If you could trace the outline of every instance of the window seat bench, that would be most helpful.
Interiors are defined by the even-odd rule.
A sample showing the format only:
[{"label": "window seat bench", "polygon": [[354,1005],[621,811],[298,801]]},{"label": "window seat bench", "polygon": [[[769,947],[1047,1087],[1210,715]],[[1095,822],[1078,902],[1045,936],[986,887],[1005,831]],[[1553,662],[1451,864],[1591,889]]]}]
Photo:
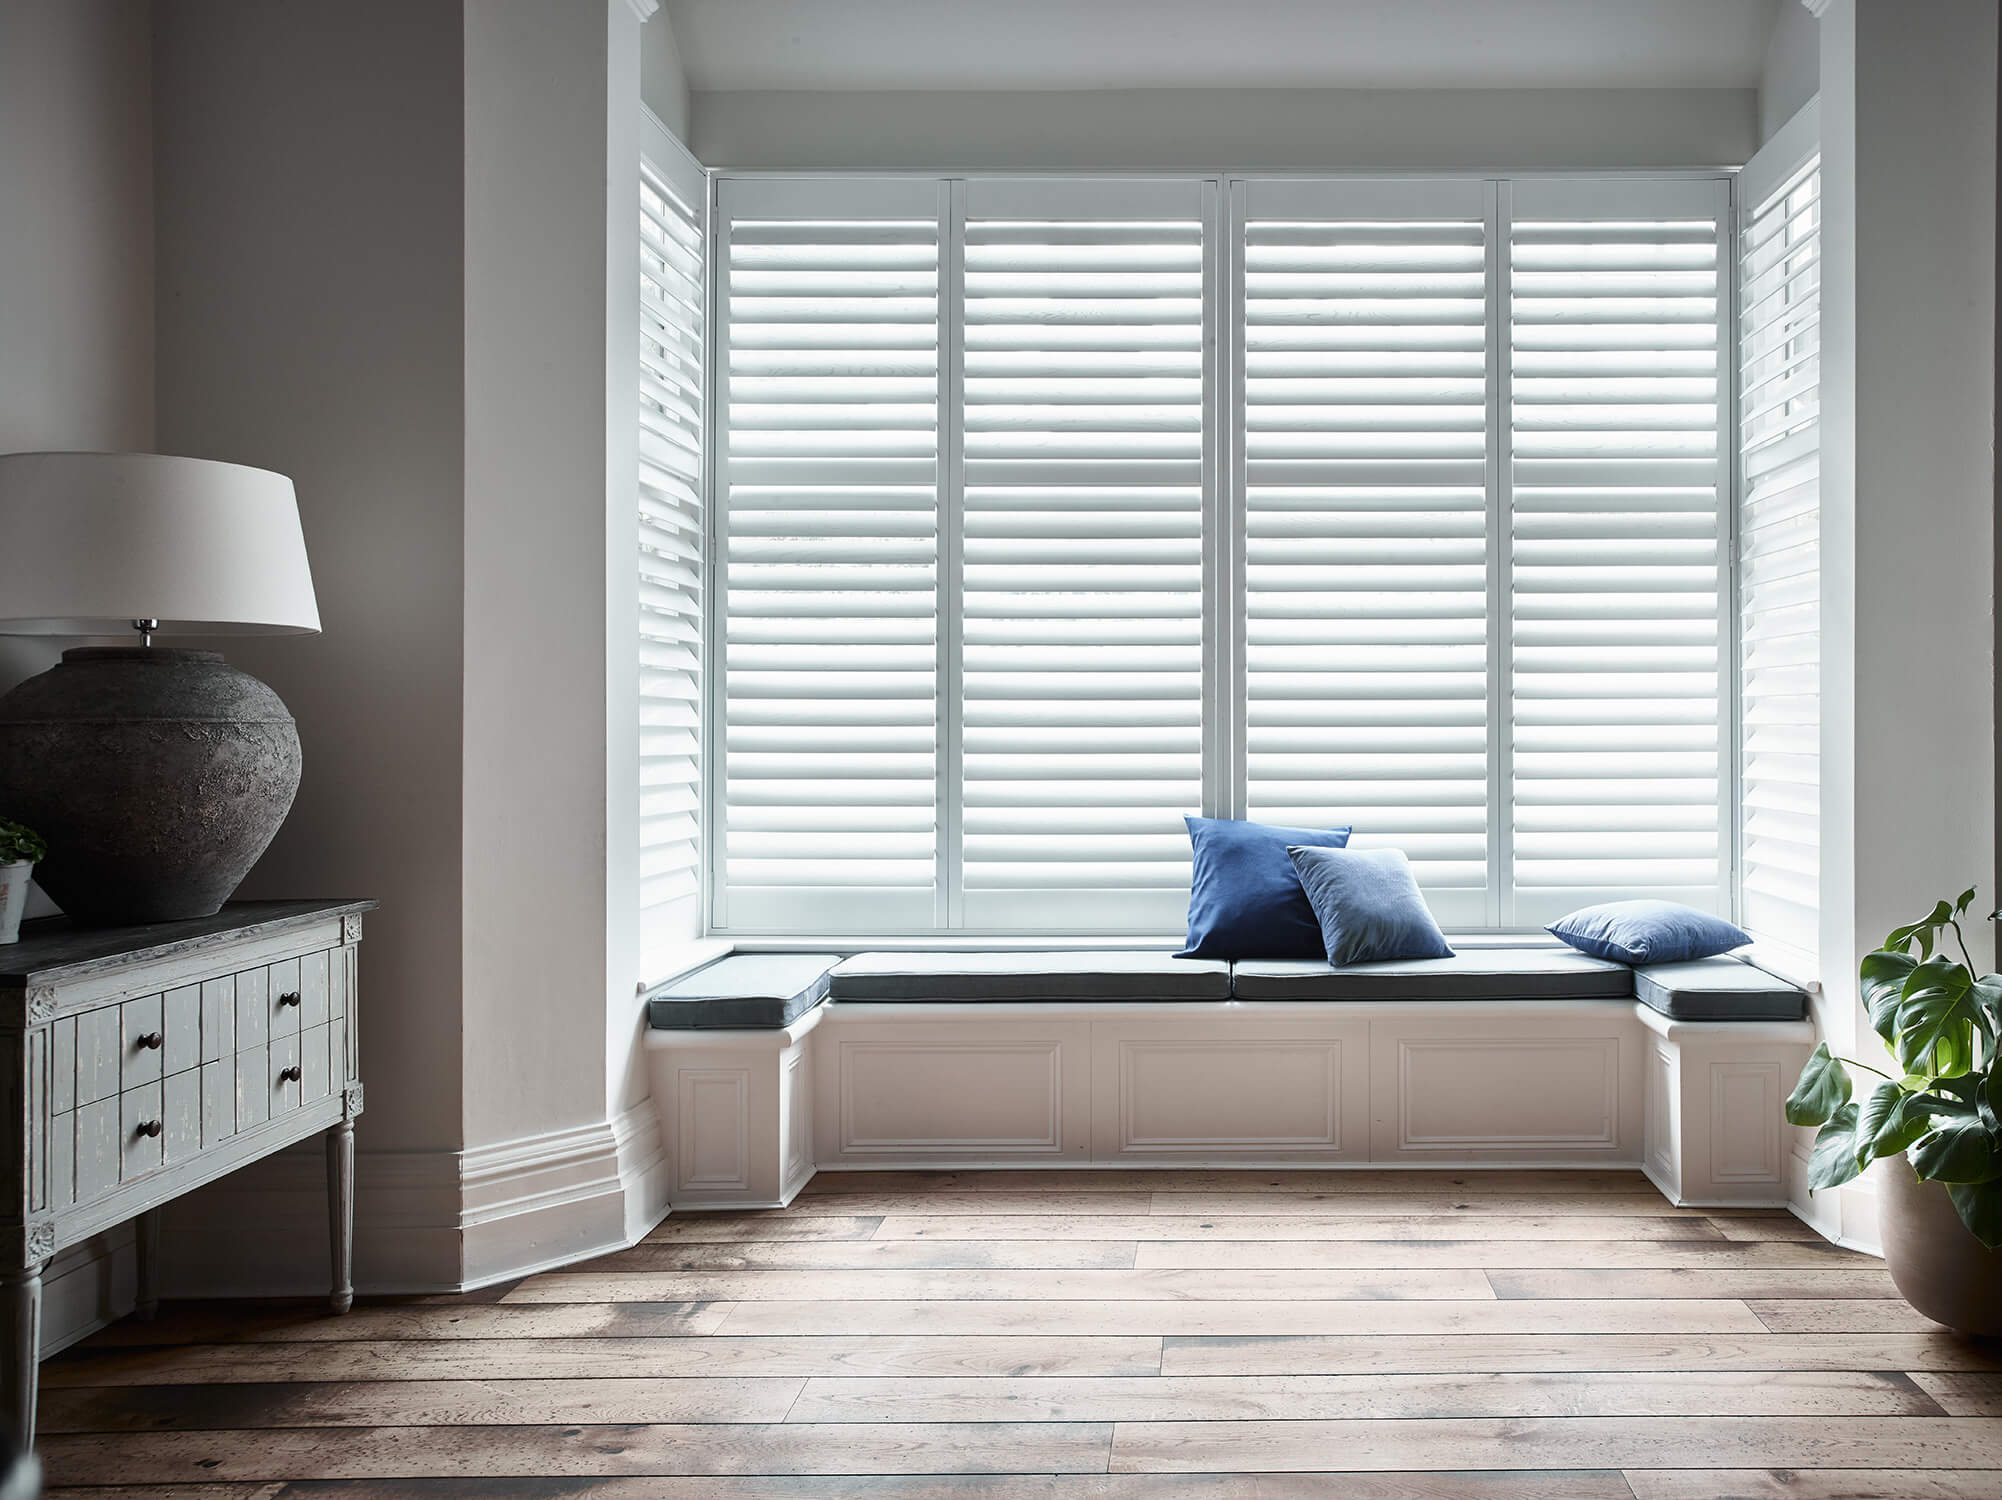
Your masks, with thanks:
[{"label": "window seat bench", "polygon": [[1797,1153],[1781,1105],[1814,1040],[1801,990],[1736,957],[1633,967],[1551,947],[1468,948],[1454,958],[1334,968],[1321,962],[1185,960],[1149,952],[737,954],[651,995],[646,1053],[673,1174],[675,1209],[787,1204],[817,1169],[1110,1165],[1639,1167],[1677,1204],[1784,1205]]}]

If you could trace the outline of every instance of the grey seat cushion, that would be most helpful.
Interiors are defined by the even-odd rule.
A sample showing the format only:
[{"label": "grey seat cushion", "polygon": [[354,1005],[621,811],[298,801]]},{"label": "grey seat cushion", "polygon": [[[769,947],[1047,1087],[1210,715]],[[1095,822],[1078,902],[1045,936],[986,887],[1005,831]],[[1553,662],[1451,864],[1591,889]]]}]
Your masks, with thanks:
[{"label": "grey seat cushion", "polygon": [[832,954],[741,954],[729,956],[681,979],[656,993],[648,1002],[649,1026],[655,1029],[782,1029],[820,1003],[829,993],[829,972],[840,960]]},{"label": "grey seat cushion", "polygon": [[1674,1019],[1696,1021],[1737,1020],[1799,1020],[1806,1015],[1807,997],[1801,989],[1739,958],[1722,956],[1691,961],[1637,966],[1635,972],[1636,997],[1652,1008]]},{"label": "grey seat cushion", "polygon": [[1632,968],[1560,948],[1465,950],[1450,958],[1368,963],[1339,968],[1316,961],[1239,960],[1233,967],[1234,995],[1243,1000],[1411,1001],[1546,999],[1632,999],[1635,993]]},{"label": "grey seat cushion", "polygon": [[835,1000],[867,1002],[1136,1001],[1204,1001],[1230,998],[1230,968],[1224,961],[1177,958],[1165,953],[1119,952],[925,953],[876,952],[852,956],[833,970],[832,993]]}]

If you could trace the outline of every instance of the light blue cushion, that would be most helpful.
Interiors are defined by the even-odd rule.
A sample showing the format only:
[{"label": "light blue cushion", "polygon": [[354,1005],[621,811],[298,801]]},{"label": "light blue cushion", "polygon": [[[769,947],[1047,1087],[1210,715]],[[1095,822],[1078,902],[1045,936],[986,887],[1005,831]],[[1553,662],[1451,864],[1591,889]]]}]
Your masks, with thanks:
[{"label": "light blue cushion", "polygon": [[1327,961],[1335,966],[1406,959],[1450,958],[1454,956],[1422,896],[1403,851],[1392,849],[1364,851],[1294,846],[1287,850],[1320,926]]},{"label": "light blue cushion", "polygon": [[1633,964],[1674,963],[1711,957],[1751,943],[1751,936],[1724,918],[1684,905],[1660,900],[1631,900],[1603,904],[1574,911],[1545,929],[1569,945],[1592,956]]},{"label": "light blue cushion", "polygon": [[1321,930],[1287,853],[1288,845],[1342,848],[1347,842],[1351,829],[1309,830],[1190,816],[1186,818],[1194,853],[1187,940],[1182,958],[1247,959],[1312,958],[1323,954]]}]

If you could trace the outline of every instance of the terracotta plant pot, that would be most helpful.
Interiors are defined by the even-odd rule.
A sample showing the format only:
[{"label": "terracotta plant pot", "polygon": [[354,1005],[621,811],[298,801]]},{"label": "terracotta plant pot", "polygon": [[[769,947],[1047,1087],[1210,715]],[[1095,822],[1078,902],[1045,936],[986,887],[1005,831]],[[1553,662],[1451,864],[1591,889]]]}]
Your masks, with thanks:
[{"label": "terracotta plant pot", "polygon": [[2002,1336],[2002,1250],[1989,1250],[1964,1226],[1944,1184],[1920,1180],[1904,1156],[1885,1159],[1880,1167],[1880,1231],[1888,1267],[1899,1292],[1919,1313],[1960,1333],[1977,1336]]}]

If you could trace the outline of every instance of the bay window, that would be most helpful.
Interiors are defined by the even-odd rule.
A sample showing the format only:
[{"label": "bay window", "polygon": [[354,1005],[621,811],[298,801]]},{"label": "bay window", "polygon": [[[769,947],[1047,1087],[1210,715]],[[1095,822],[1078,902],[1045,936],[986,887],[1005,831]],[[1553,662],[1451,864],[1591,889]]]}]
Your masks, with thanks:
[{"label": "bay window", "polygon": [[718,182],[716,448],[710,786],[711,926],[718,931],[850,934],[1176,933],[1188,898],[1186,812],[1355,829],[1354,846],[1404,848],[1442,922],[1461,928],[1530,928],[1589,900],[1648,894],[1729,910],[1735,768],[1731,720],[1729,181],[1720,177],[1466,179],[725,177]]}]

